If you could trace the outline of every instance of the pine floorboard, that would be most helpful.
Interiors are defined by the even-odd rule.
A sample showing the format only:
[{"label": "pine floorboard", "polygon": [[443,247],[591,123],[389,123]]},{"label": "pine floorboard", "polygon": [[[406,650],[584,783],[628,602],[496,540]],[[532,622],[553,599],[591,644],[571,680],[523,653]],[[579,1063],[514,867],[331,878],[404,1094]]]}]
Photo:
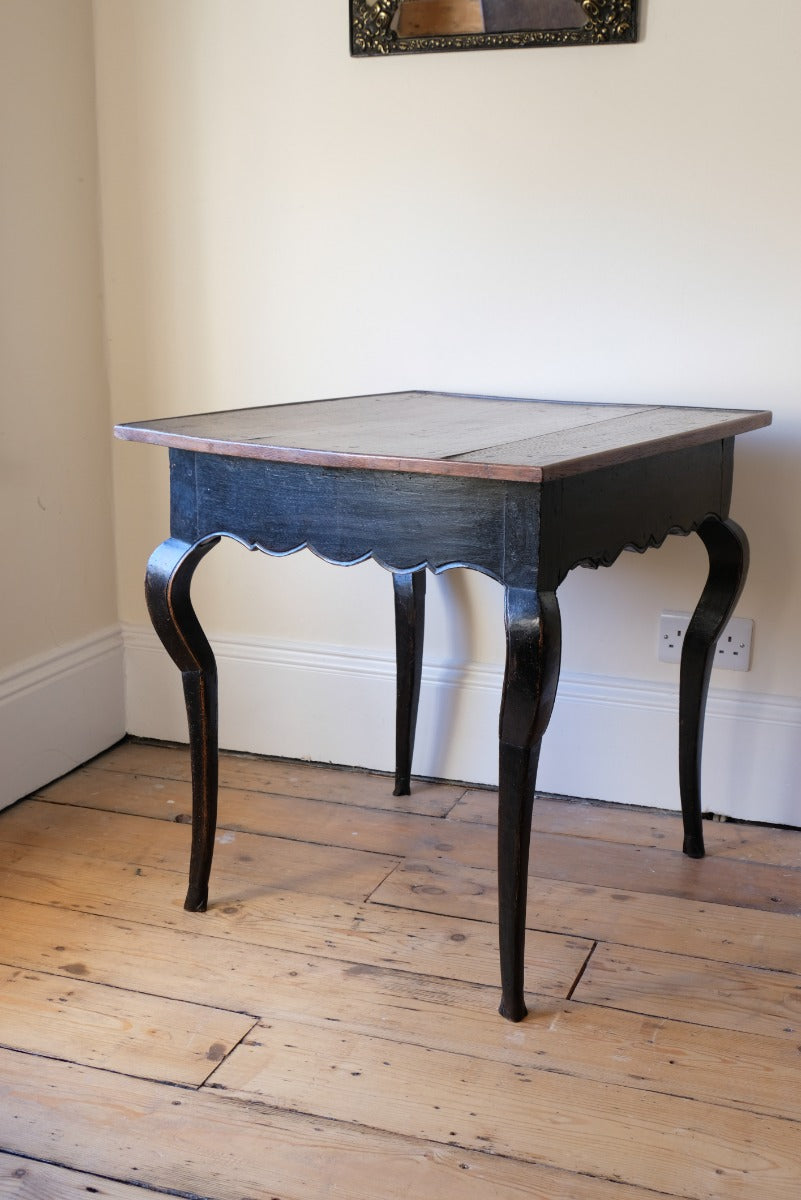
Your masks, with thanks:
[{"label": "pine floorboard", "polygon": [[535,806],[526,970],[529,1018],[515,1026],[499,1018],[493,796],[488,790],[416,781],[410,797],[395,798],[387,776],[238,755],[221,757],[220,824],[207,914],[183,911],[191,803],[186,749],[129,741],[0,815],[0,1198],[67,1200],[94,1194],[116,1200],[174,1195],[210,1200],[525,1200],[797,1200],[801,1185],[801,832],[707,822],[708,857],[695,863],[680,855],[680,821],[673,815],[542,796]]}]

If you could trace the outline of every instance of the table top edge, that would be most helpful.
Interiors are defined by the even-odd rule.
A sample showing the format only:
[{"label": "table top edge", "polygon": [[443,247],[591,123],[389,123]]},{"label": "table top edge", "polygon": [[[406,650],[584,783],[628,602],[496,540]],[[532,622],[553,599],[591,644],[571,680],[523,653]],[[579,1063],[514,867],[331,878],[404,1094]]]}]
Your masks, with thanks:
[{"label": "table top edge", "polygon": [[[577,454],[563,454],[550,460],[494,462],[454,455],[434,458],[423,455],[387,454],[353,450],[341,450],[192,434],[169,428],[169,421],[181,422],[224,415],[224,411],[118,424],[114,428],[114,436],[121,440],[135,441],[198,453],[344,469],[359,469],[532,482],[579,474],[634,458],[646,457],[738,435],[768,426],[773,418],[770,410],[654,405],[644,407],[659,411],[672,408],[720,415],[720,420],[701,426],[654,436],[625,446],[595,447]],[[415,395],[450,396],[454,394],[416,392]],[[535,401],[530,403],[561,405],[566,402]],[[257,408],[230,411],[240,413],[261,411]],[[460,397],[467,399],[504,399],[499,397]],[[496,447],[505,444],[500,430]],[[598,404],[599,408],[630,407]],[[643,406],[632,406],[632,410],[643,411]],[[410,395],[406,392],[383,395]]]}]

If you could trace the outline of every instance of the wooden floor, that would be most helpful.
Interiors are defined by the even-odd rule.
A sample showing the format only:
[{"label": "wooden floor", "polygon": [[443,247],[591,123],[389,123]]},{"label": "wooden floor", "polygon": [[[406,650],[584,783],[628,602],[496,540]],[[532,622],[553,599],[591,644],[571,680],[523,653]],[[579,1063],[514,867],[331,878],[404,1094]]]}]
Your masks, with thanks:
[{"label": "wooden floor", "polygon": [[227,755],[210,909],[205,915],[182,911],[190,829],[187,757],[183,749],[127,743],[0,816],[0,1044],[0,1196],[39,1200],[138,1200],[162,1194],[231,1200],[654,1200],[656,1196],[749,1200],[798,1200],[801,1178],[801,833],[709,822],[707,859],[697,863],[681,856],[678,817],[542,798],[536,805],[529,921],[529,1019],[515,1026],[497,1016],[493,793],[418,782],[410,798],[393,799],[387,777]]}]

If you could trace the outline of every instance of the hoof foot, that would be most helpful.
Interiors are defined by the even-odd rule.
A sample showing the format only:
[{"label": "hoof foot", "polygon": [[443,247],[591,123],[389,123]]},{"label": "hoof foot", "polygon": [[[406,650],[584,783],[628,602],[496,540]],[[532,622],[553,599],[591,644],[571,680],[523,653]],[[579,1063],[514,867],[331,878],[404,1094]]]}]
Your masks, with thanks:
[{"label": "hoof foot", "polygon": [[518,1000],[510,1001],[502,1000],[498,1010],[501,1016],[510,1021],[516,1023],[524,1019],[527,1015],[528,1010],[522,997]]},{"label": "hoof foot", "polygon": [[207,909],[208,895],[207,891],[199,892],[194,892],[191,888],[186,897],[184,904],[184,910],[192,912],[205,912]]}]

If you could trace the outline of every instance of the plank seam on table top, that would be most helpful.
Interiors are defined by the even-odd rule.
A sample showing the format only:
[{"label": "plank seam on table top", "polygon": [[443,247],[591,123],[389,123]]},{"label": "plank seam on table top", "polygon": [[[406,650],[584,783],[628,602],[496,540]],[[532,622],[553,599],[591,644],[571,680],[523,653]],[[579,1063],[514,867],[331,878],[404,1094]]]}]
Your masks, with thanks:
[{"label": "plank seam on table top", "polygon": [[[701,441],[707,442],[717,440],[717,432],[723,426],[740,425],[740,421],[730,419],[741,415],[743,424],[750,424],[747,417],[758,415],[758,411],[714,410],[688,407],[680,411],[699,413],[719,412],[727,415],[727,419],[695,426],[680,433],[668,432],[636,443],[638,450],[641,446],[645,451],[644,455],[637,454],[631,457],[646,457],[661,452],[662,443],[671,443],[678,437],[681,441],[677,449],[693,444],[691,440],[697,435],[702,435]],[[566,430],[557,431],[560,436],[571,437],[579,436],[586,430],[605,431],[618,423],[629,421],[635,416],[673,413],[676,409],[669,406],[644,406],[625,413],[616,413],[604,419],[573,426]],[[601,450],[595,449],[566,456],[547,452],[537,458],[537,466],[545,471],[550,465],[570,466],[590,457],[599,461],[606,457],[616,455],[618,449],[613,446]],[[547,431],[541,434],[491,444],[477,450],[468,452],[470,461],[475,455],[546,441],[555,435]],[[459,460],[459,455],[452,455],[447,460]]]},{"label": "plank seam on table top", "polygon": [[[441,461],[445,462],[458,461],[462,462],[470,461],[465,455],[476,456],[533,441],[549,434],[541,434],[509,440],[495,441],[461,454],[445,455]],[[606,426],[616,421],[628,419],[631,413],[616,414],[599,421],[587,421],[585,424],[571,427],[569,433],[574,434],[590,428],[595,429],[601,426]],[[642,413],[648,411],[647,407],[638,407],[632,406],[632,413]]]}]

